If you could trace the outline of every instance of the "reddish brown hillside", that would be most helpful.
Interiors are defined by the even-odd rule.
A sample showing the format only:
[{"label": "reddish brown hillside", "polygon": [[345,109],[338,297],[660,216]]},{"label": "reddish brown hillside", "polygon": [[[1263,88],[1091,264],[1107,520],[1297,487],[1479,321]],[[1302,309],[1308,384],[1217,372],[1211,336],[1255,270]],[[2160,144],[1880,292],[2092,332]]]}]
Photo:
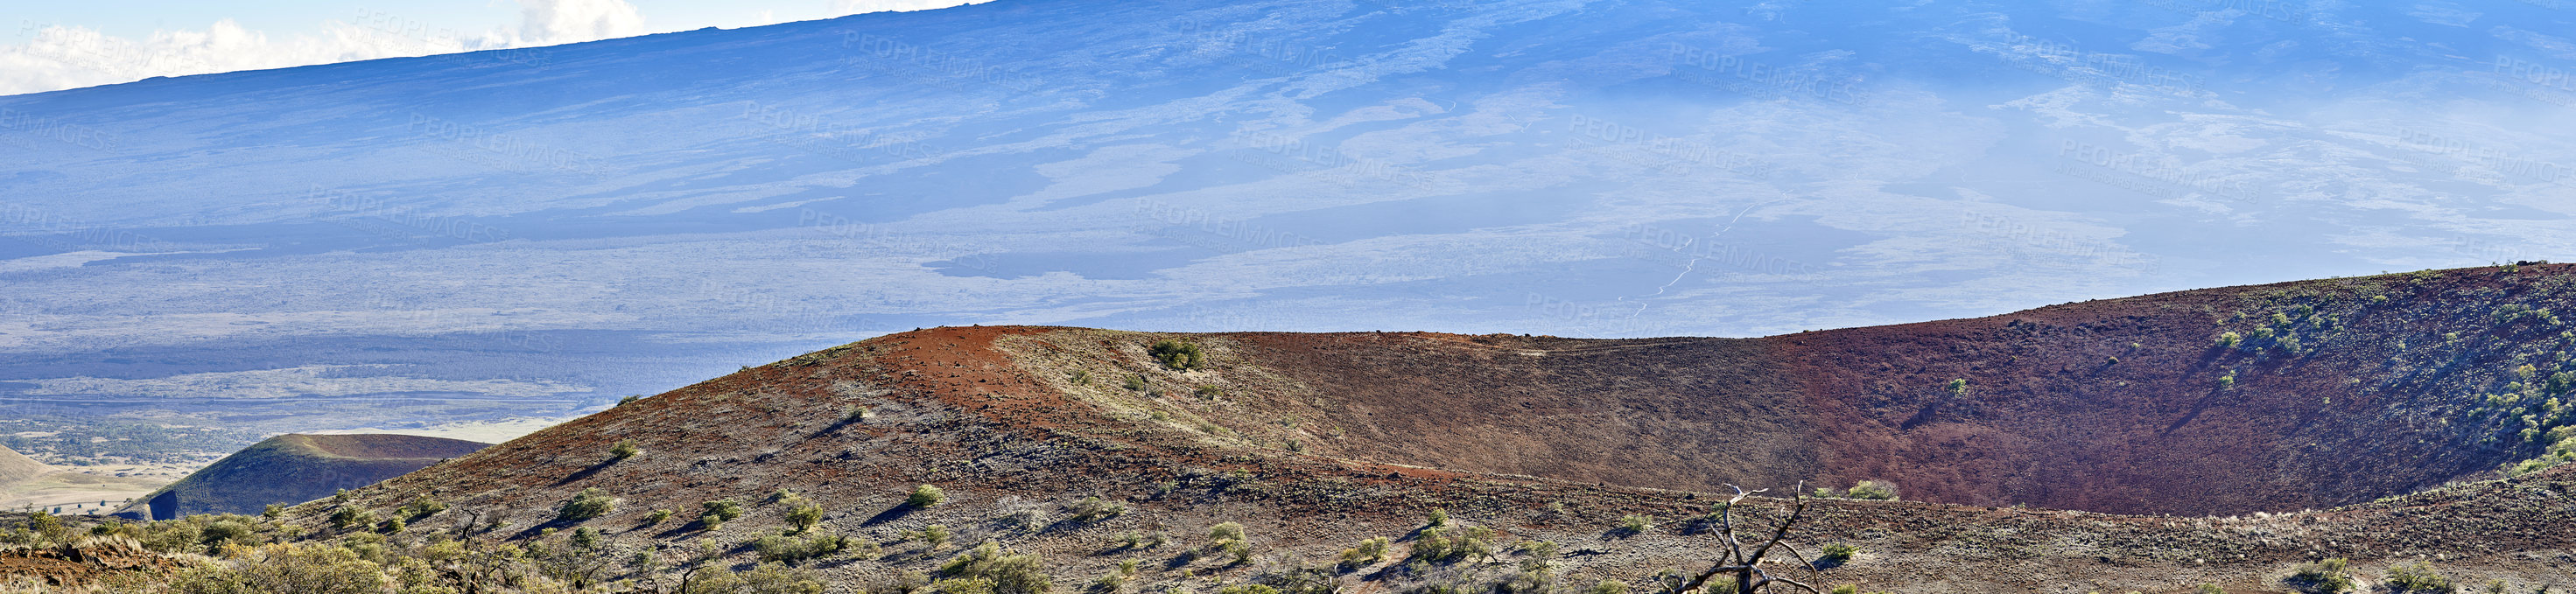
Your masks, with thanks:
[{"label": "reddish brown hillside", "polygon": [[[597,528],[616,546],[676,564],[700,540],[739,554],[783,523],[782,488],[826,505],[821,529],[893,544],[880,556],[828,565],[835,579],[862,586],[935,565],[943,549],[901,536],[935,523],[957,529],[956,543],[992,539],[1063,562],[1066,577],[1140,554],[1157,558],[1148,584],[1238,579],[1276,564],[1225,565],[1169,550],[1112,545],[1119,532],[1164,533],[1185,541],[1215,522],[1243,522],[1271,549],[1316,559],[1368,536],[1406,537],[1421,513],[1438,506],[1515,538],[1552,539],[1574,548],[1571,575],[1631,579],[1702,560],[1706,544],[1676,521],[1631,537],[1607,528],[1627,512],[1669,519],[1707,512],[1724,482],[1785,489],[1805,480],[1897,479],[1912,498],[1968,504],[1836,502],[1800,538],[1858,542],[1883,556],[1837,574],[1868,581],[1947,575],[1932,590],[2056,589],[2181,590],[2196,580],[2263,589],[2286,564],[2321,555],[2350,555],[2368,565],[2438,555],[2518,580],[2555,571],[2553,557],[2518,554],[2576,545],[2566,472],[2554,471],[2311,514],[2187,520],[1993,508],[2006,503],[2128,512],[2233,513],[2373,501],[2544,455],[2545,442],[2564,438],[2567,334],[2544,308],[2566,308],[2571,269],[2484,269],[2209,290],[2073,304],[1990,318],[1740,339],[1601,340],[1404,333],[1177,335],[1043,327],[939,328],[886,336],[765,365],[610,409],[361,490],[351,503],[388,517],[400,505],[434,500],[452,507],[410,525],[489,538],[548,538],[544,529]],[[1202,346],[1209,365],[1185,372],[1157,363],[1150,345],[1171,338]],[[592,487],[619,502],[601,518],[558,518],[559,505]],[[740,501],[748,515],[712,531],[691,522],[703,501]],[[1110,519],[1072,520],[1070,505],[1090,495],[1135,506]],[[945,487],[951,501],[925,510],[900,503],[912,484]],[[333,504],[314,502],[289,516],[333,535]],[[1369,575],[1415,585],[1466,576],[1388,569]]]}]

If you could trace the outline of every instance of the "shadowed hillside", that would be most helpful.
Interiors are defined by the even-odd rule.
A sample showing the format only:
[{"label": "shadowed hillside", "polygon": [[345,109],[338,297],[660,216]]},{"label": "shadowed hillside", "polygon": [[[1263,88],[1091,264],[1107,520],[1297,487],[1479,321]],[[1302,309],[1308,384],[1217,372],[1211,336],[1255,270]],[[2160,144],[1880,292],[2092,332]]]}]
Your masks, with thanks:
[{"label": "shadowed hillside", "polygon": [[[1512,539],[1556,541],[1581,555],[1567,574],[1627,579],[1702,560],[1706,538],[1688,518],[1709,512],[1726,482],[1773,490],[1893,478],[1914,502],[1835,501],[1795,535],[1807,544],[1848,540],[1880,554],[1834,575],[1881,581],[2013,568],[1950,584],[1965,591],[2089,581],[2102,589],[2172,589],[2191,580],[2260,585],[2295,561],[2346,555],[2370,567],[2431,554],[2517,579],[2555,570],[2512,552],[2576,544],[2560,461],[2567,338],[2551,310],[2567,305],[2568,266],[2471,269],[2207,290],[2073,304],[1987,318],[1744,339],[1589,340],[1420,333],[1164,334],[1044,327],[942,328],[890,335],[768,364],[611,409],[354,492],[350,505],[457,536],[545,540],[577,527],[598,530],[618,555],[676,551],[655,543],[707,543],[744,555],[803,501],[817,502],[819,529],[887,544],[883,551],[822,566],[836,580],[866,584],[935,565],[946,545],[916,539],[931,524],[954,530],[956,543],[996,540],[1074,572],[1136,555],[1162,563],[1151,579],[1250,579],[1294,560],[1228,563],[1127,542],[1123,534],[1189,535],[1225,521],[1247,524],[1267,550],[1313,559],[1374,535],[1413,539],[1419,516],[1437,507]],[[1396,588],[1475,578],[1469,568],[1364,566],[1357,575]],[[2144,513],[2227,514],[2368,502],[2329,511],[2191,519],[1998,508],[2008,504]],[[315,501],[287,516],[329,534],[367,528],[328,520],[343,507]],[[705,502],[731,499],[746,511],[737,522],[693,522]],[[933,508],[903,502],[914,484],[938,484],[950,497]],[[2508,464],[2527,477],[2404,494],[2447,482],[2494,478]],[[1087,496],[1135,508],[1119,514],[1085,513]],[[1743,510],[1767,515],[1780,501],[1757,498]],[[1624,514],[1656,519],[1618,529]]]},{"label": "shadowed hillside", "polygon": [[329,496],[342,489],[353,489],[481,449],[489,444],[452,439],[392,434],[319,435],[289,434],[270,438],[224,458],[121,509],[115,514],[132,518],[169,519],[185,515],[213,513],[256,514],[269,504],[293,504]]}]

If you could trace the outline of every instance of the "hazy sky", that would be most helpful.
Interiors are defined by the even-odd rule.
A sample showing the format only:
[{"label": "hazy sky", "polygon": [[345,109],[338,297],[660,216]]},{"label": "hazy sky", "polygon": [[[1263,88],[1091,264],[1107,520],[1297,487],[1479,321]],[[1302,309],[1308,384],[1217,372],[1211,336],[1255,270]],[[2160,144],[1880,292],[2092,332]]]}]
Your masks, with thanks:
[{"label": "hazy sky", "polygon": [[11,6],[0,45],[0,96],[128,82],[152,76],[170,76],[565,43],[711,27],[736,28],[888,10],[915,10],[969,3],[961,0],[729,0],[721,3],[666,0],[267,0],[260,2],[204,2],[151,0],[132,2],[48,2]]}]

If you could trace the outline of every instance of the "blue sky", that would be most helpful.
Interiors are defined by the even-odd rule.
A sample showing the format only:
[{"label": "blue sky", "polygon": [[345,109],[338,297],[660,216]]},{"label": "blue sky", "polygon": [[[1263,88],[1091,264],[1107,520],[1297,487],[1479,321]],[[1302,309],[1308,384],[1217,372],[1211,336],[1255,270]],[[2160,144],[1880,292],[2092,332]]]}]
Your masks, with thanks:
[{"label": "blue sky", "polygon": [[55,2],[11,7],[0,43],[0,95],[47,91],[126,82],[152,76],[184,75],[453,52],[459,50],[539,46],[710,27],[736,28],[888,10],[915,10],[961,4],[960,0],[737,0],[725,2],[658,0],[388,0],[360,2],[300,0],[260,2],[195,2],[161,1],[105,3]]}]

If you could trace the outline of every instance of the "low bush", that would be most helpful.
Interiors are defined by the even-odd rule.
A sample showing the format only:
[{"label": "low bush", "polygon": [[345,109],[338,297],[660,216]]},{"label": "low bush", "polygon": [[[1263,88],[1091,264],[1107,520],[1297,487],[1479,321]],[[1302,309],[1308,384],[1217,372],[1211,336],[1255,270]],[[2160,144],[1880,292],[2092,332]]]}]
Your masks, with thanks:
[{"label": "low bush", "polygon": [[699,522],[705,530],[712,531],[720,528],[723,523],[738,518],[743,512],[742,506],[737,502],[729,498],[702,502],[701,507],[702,511]]},{"label": "low bush", "polygon": [[1846,565],[1859,551],[1857,546],[1846,543],[1835,542],[1823,545],[1814,564],[1818,570]]},{"label": "low bush", "polygon": [[779,562],[793,565],[812,560],[825,558],[854,548],[865,540],[832,534],[816,534],[801,538],[782,534],[770,534],[757,540],[753,545],[761,560]]},{"label": "low bush", "polygon": [[1339,557],[1339,565],[1346,569],[1355,569],[1373,565],[1383,560],[1390,546],[1390,540],[1384,536],[1362,540],[1357,546],[1341,550]]},{"label": "low bush", "polygon": [[641,453],[640,447],[630,440],[619,440],[610,450],[612,461],[622,461],[636,456]]},{"label": "low bush", "polygon": [[1637,514],[1627,514],[1622,517],[1615,531],[1623,536],[1636,536],[1649,530],[1655,525],[1655,520],[1652,516]]},{"label": "low bush", "polygon": [[1164,340],[1153,343],[1149,348],[1149,353],[1165,366],[1170,369],[1186,371],[1203,368],[1206,364],[1206,356],[1203,349],[1195,343],[1175,340]]},{"label": "low bush", "polygon": [[2342,558],[2330,558],[2318,562],[2299,565],[2284,582],[2298,590],[2312,594],[2344,594],[2354,591],[2357,584],[2349,572],[2349,561]]},{"label": "low bush", "polygon": [[1122,515],[1126,512],[1125,504],[1115,501],[1105,500],[1093,495],[1078,502],[1072,506],[1072,519],[1081,522],[1087,522],[1110,518]]},{"label": "low bush", "polygon": [[928,484],[920,484],[909,495],[906,500],[906,505],[916,508],[926,508],[935,506],[944,501],[945,495],[943,490]]},{"label": "low bush", "polygon": [[2391,594],[2413,594],[2418,593],[2451,594],[2457,592],[2457,587],[2450,578],[2441,575],[2429,565],[2420,562],[2399,564],[2388,569],[2381,584]]},{"label": "low bush", "polygon": [[603,516],[614,511],[618,500],[595,487],[583,489],[572,498],[563,503],[559,509],[558,520],[578,522]]},{"label": "low bush", "polygon": [[942,565],[938,571],[941,576],[951,579],[982,579],[991,581],[991,591],[995,594],[1046,594],[1052,587],[1051,578],[1042,572],[1042,561],[1034,554],[1009,554],[1001,551],[996,543],[986,542]]},{"label": "low bush", "polygon": [[1879,480],[1862,480],[1846,492],[1845,496],[1852,499],[1892,501],[1899,499],[1899,495],[1897,485],[1891,481]]}]

